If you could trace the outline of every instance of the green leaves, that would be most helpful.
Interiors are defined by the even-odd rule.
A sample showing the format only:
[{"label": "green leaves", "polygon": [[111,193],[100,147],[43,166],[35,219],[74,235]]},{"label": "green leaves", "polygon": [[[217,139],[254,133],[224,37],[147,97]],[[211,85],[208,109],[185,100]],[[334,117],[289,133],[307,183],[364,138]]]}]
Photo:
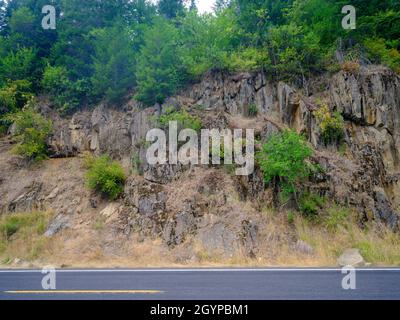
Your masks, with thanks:
[{"label": "green leaves", "polygon": [[105,98],[107,102],[119,104],[129,90],[134,87],[135,57],[132,49],[133,45],[126,28],[122,26],[117,25],[111,28],[95,30],[93,33],[95,39],[94,41],[95,53],[93,57],[94,65],[93,63],[94,73],[91,79],[93,86],[93,94],[100,98]]},{"label": "green leaves", "polygon": [[44,118],[30,107],[27,108],[17,113],[10,115],[9,119],[13,121],[15,125],[15,137],[17,144],[14,148],[14,152],[19,155],[20,155],[29,160],[39,161],[45,159],[47,155],[47,145],[46,141],[52,129],[52,123]]},{"label": "green leaves", "polygon": [[22,48],[16,52],[12,52],[7,55],[0,60],[0,84],[5,82],[7,80],[25,80],[32,81],[32,74],[34,70],[35,59],[36,57],[34,50],[30,48]]},{"label": "green leaves", "polygon": [[153,105],[156,103],[163,103],[167,97],[175,93],[179,83],[178,74],[179,58],[176,54],[177,40],[177,29],[171,24],[163,18],[159,18],[155,22],[153,26],[147,29],[144,33],[144,37],[145,41],[140,53],[138,60],[136,72],[136,76],[138,87],[136,98],[147,105]]},{"label": "green leaves", "polygon": [[104,155],[98,158],[92,159],[86,162],[88,166],[88,170],[86,174],[86,182],[88,187],[93,190],[99,191],[104,194],[108,196],[112,200],[116,200],[123,191],[124,185],[126,178],[124,171],[122,167],[118,162],[112,161],[110,157],[106,155]]},{"label": "green leaves", "polygon": [[200,131],[202,127],[202,124],[200,119],[196,117],[191,115],[185,110],[175,111],[171,108],[166,110],[165,114],[161,115],[157,120],[157,121],[161,128],[166,129],[171,121],[176,121],[178,124],[178,130],[187,129],[192,129],[196,131]]},{"label": "green leaves", "polygon": [[308,176],[310,172],[309,164],[305,162],[312,154],[312,150],[307,144],[305,140],[295,132],[290,130],[287,130],[281,133],[272,135],[268,141],[256,155],[257,160],[264,175],[265,182],[268,183],[272,181],[272,179],[278,177],[281,181],[287,185],[288,193],[294,192],[294,184],[300,179]]}]

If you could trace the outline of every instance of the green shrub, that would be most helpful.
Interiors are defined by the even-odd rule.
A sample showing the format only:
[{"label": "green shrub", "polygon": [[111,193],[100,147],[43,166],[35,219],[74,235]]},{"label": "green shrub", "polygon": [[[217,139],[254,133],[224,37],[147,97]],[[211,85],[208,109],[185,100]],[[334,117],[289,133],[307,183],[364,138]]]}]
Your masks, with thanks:
[{"label": "green shrub", "polygon": [[30,48],[22,48],[17,51],[9,53],[8,55],[0,59],[0,83],[4,81],[5,79],[13,81],[16,80],[24,80],[26,79],[30,82],[32,82],[33,78],[32,76],[34,72],[34,67],[36,56],[34,49]]},{"label": "green shrub", "polygon": [[61,113],[69,113],[75,111],[79,104],[87,98],[87,93],[91,91],[91,87],[88,80],[84,79],[79,79],[74,82],[69,79],[66,68],[59,66],[52,66],[48,64],[45,69],[41,83],[42,88],[50,95],[52,101]]},{"label": "green shrub", "polygon": [[327,216],[325,219],[324,224],[325,226],[328,230],[333,232],[337,230],[340,226],[344,227],[347,225],[348,219],[350,215],[349,209],[338,206],[334,206],[328,209],[327,210]]},{"label": "green shrub", "polygon": [[327,105],[323,105],[321,108],[314,112],[314,115],[319,123],[320,128],[321,132],[321,136],[325,144],[336,143],[340,144],[344,137],[344,120],[340,113],[337,112],[331,113]]},{"label": "green shrub", "polygon": [[263,145],[262,150],[256,153],[256,157],[264,176],[265,182],[269,183],[277,177],[284,189],[284,193],[289,194],[295,192],[295,184],[298,180],[309,176],[311,167],[307,160],[313,154],[311,147],[307,145],[307,144],[303,137],[291,130],[286,130],[280,133],[272,135],[267,143]]},{"label": "green shrub", "polygon": [[0,89],[0,115],[5,114],[10,112],[14,112],[23,107],[33,96],[31,92],[32,88],[30,82],[26,80],[17,80],[13,81],[9,81],[5,86]]},{"label": "green shrub", "polygon": [[39,161],[45,159],[47,156],[47,139],[52,129],[51,121],[47,120],[30,106],[21,111],[11,115],[8,117],[15,125],[15,137],[17,144],[13,149],[15,153],[29,160],[34,160]]},{"label": "green shrub", "polygon": [[255,104],[251,104],[248,108],[248,115],[251,117],[256,117],[258,114],[258,109],[256,105]]},{"label": "green shrub", "polygon": [[11,236],[25,229],[29,229],[32,231],[29,231],[40,235],[45,232],[48,222],[48,215],[43,212],[33,212],[31,213],[17,214],[7,215],[0,220],[0,237],[4,241],[8,241]]},{"label": "green shrub", "polygon": [[320,210],[323,208],[324,204],[324,199],[318,195],[314,193],[308,193],[308,192],[303,194],[300,198],[299,205],[300,212],[305,216],[311,218],[317,216]]},{"label": "green shrub", "polygon": [[288,212],[287,216],[287,220],[288,224],[293,225],[295,220],[295,216],[294,212],[290,211],[291,212]]},{"label": "green shrub", "polygon": [[228,60],[228,67],[230,71],[234,72],[253,71],[260,70],[266,66],[270,67],[271,63],[270,58],[267,51],[263,49],[251,48],[247,48],[242,50],[239,50],[231,54]]},{"label": "green shrub", "polygon": [[102,156],[87,162],[88,170],[86,174],[86,181],[87,185],[90,189],[98,191],[106,195],[112,200],[117,199],[123,190],[126,177],[123,169],[121,165],[116,161],[112,161],[110,157],[106,155]]},{"label": "green shrub", "polygon": [[380,39],[368,39],[363,42],[367,50],[368,57],[376,62],[385,64],[392,69],[397,73],[400,74],[400,52],[394,47],[392,48],[388,47],[384,39],[378,38]]},{"label": "green shrub", "polygon": [[178,130],[185,129],[192,129],[196,131],[200,131],[202,127],[201,121],[198,117],[190,115],[186,110],[175,111],[173,107],[165,109],[165,113],[158,118],[157,121],[160,127],[166,129],[168,128],[170,122],[175,121],[178,123]]}]

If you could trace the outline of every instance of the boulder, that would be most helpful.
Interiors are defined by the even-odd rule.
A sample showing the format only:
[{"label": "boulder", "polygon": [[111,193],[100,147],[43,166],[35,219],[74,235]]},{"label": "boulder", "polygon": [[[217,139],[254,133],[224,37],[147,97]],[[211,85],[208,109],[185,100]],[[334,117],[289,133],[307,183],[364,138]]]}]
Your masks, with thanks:
[{"label": "boulder", "polygon": [[348,266],[356,267],[360,267],[365,265],[365,262],[358,249],[346,249],[338,259],[337,262],[341,267]]},{"label": "boulder", "polygon": [[50,238],[62,230],[70,227],[69,223],[70,217],[70,216],[63,214],[59,214],[51,223],[48,228],[44,235],[45,236]]},{"label": "boulder", "polygon": [[299,239],[294,245],[293,248],[293,250],[302,254],[306,255],[310,255],[310,256],[314,254],[314,249],[311,245],[304,241]]}]

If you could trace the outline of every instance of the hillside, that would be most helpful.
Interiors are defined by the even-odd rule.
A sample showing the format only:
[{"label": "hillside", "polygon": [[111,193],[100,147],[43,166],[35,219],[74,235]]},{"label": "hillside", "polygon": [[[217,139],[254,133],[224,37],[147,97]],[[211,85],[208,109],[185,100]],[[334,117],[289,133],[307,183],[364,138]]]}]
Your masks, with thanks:
[{"label": "hillside", "polygon": [[267,266],[400,265],[400,2],[393,0],[352,0],[350,5],[340,0],[216,0],[212,12],[200,13],[194,0],[53,0],[9,0],[0,3],[0,265],[11,267],[41,266],[47,264],[59,266],[171,266],[248,265]]},{"label": "hillside", "polygon": [[[157,107],[144,109],[139,103],[132,101],[117,109],[99,105],[90,111],[78,111],[70,117],[62,117],[50,108],[46,98],[40,98],[39,111],[52,120],[54,128],[49,140],[50,159],[29,166],[12,153],[12,141],[8,136],[1,139],[0,207],[5,216],[32,211],[45,212],[49,223],[42,235],[22,235],[18,232],[11,237],[2,254],[3,263],[15,266],[49,263],[68,266],[255,265],[335,265],[337,258],[346,248],[359,248],[367,262],[380,265],[398,265],[400,242],[398,234],[400,225],[399,159],[400,127],[400,78],[386,67],[370,66],[355,72],[344,71],[312,79],[307,97],[302,89],[280,81],[269,81],[263,73],[256,72],[231,75],[221,72],[210,72],[199,82]],[[187,110],[189,114],[200,117],[203,128],[255,128],[257,138],[263,140],[287,127],[304,134],[314,151],[311,159],[323,169],[298,184],[302,191],[317,195],[324,200],[318,207],[318,219],[312,219],[296,212],[296,206],[290,202],[274,208],[274,187],[265,182],[259,166],[251,176],[237,176],[226,166],[190,166],[174,165],[150,166],[146,164],[146,133],[152,126],[157,110],[165,110],[172,107],[176,110]],[[108,154],[121,163],[128,177],[121,197],[114,202],[85,187],[85,154],[97,155]],[[324,105],[343,114],[345,127],[343,142],[325,144],[322,139],[321,128],[314,112]],[[257,115],[249,117],[249,108],[256,105]]]}]

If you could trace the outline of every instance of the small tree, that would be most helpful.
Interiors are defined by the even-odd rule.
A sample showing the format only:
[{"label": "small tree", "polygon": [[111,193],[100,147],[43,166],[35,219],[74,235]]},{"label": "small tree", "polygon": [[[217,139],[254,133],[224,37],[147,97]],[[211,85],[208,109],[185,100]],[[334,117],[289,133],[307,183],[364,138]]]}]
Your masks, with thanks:
[{"label": "small tree", "polygon": [[331,113],[327,105],[323,105],[321,108],[314,112],[314,115],[318,121],[321,131],[321,136],[323,141],[326,145],[332,143],[341,143],[343,138],[345,134],[344,129],[345,129],[344,122],[343,118],[340,113],[337,112]]},{"label": "small tree", "polygon": [[175,121],[178,123],[178,130],[188,129],[192,129],[196,131],[200,131],[202,127],[202,123],[200,118],[191,115],[185,110],[175,111],[173,107],[169,107],[171,108],[166,108],[165,113],[159,117],[156,121],[159,126],[164,129],[168,128],[170,122]]},{"label": "small tree", "polygon": [[18,143],[14,148],[14,152],[19,155],[20,155],[29,160],[34,160],[39,161],[45,159],[47,156],[47,139],[52,129],[51,121],[47,120],[30,106],[17,113],[10,115],[9,119],[15,123],[15,138]]},{"label": "small tree", "polygon": [[[303,137],[302,137],[295,132],[290,130],[286,130],[281,133],[272,135],[266,144],[263,145],[262,150],[258,152],[256,156],[261,169],[264,175],[265,183],[274,182],[275,195],[279,194],[282,188],[285,195],[294,194],[297,202],[296,189],[295,184],[302,178],[309,176],[310,172],[310,166],[306,161],[312,154],[312,150],[307,144]],[[274,203],[278,206],[280,200],[276,197]]]},{"label": "small tree", "polygon": [[133,44],[126,29],[121,26],[115,26],[111,28],[99,29],[92,32],[95,37],[94,45],[95,49],[95,55],[93,56],[94,66],[94,74],[91,79],[93,86],[93,93],[100,98],[105,97],[108,102],[118,104],[127,93],[134,85],[134,74],[135,58],[133,48]]},{"label": "small tree", "polygon": [[176,53],[176,41],[177,31],[174,26],[164,19],[159,18],[152,27],[146,30],[144,35],[145,43],[141,50],[137,65],[136,76],[138,88],[138,92],[136,98],[148,105],[152,105],[156,103],[163,103],[166,98],[175,92],[179,83],[178,76],[178,70],[179,64]]}]

